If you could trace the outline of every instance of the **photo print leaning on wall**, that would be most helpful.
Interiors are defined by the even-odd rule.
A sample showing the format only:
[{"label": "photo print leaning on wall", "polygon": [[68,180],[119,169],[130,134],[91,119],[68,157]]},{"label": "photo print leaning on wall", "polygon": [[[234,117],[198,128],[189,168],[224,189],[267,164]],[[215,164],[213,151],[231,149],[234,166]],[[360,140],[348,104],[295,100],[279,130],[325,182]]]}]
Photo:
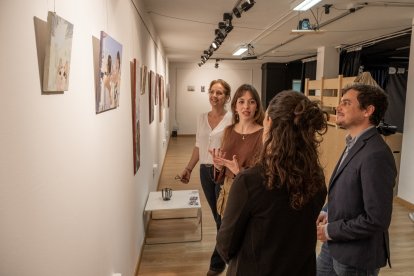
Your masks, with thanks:
[{"label": "photo print leaning on wall", "polygon": [[107,34],[101,30],[99,64],[100,71],[99,72],[99,84],[96,97],[96,113],[100,113],[104,111],[117,108],[119,105],[121,73],[122,49],[122,45]]},{"label": "photo print leaning on wall", "polygon": [[45,92],[68,91],[72,42],[73,34],[73,24],[58,16],[55,12],[48,11],[48,29],[49,33],[48,40],[46,47],[45,56],[43,82],[43,91]]}]

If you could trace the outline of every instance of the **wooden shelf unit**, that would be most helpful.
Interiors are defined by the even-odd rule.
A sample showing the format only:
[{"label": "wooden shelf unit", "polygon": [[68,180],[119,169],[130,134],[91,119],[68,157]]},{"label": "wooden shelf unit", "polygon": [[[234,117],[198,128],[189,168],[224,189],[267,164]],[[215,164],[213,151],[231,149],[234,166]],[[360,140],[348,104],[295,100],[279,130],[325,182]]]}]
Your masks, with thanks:
[{"label": "wooden shelf unit", "polygon": [[333,125],[335,124],[336,116],[335,108],[338,106],[341,96],[340,90],[349,84],[353,83],[356,77],[344,77],[339,74],[337,78],[316,80],[309,80],[309,78],[305,78],[305,87],[304,91],[306,96],[313,101],[318,101],[321,107],[324,111],[328,112],[330,116],[328,123]]}]

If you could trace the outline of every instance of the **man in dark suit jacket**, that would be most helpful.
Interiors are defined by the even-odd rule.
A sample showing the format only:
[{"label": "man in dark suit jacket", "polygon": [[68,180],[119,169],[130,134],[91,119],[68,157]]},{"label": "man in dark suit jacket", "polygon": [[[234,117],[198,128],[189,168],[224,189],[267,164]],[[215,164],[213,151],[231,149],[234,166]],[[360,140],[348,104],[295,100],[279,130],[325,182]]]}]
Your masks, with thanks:
[{"label": "man in dark suit jacket", "polygon": [[388,229],[391,221],[393,190],[396,174],[396,168],[394,158],[391,151],[378,132],[376,127],[384,116],[388,104],[387,97],[381,88],[362,84],[355,84],[342,90],[343,95],[337,110],[336,124],[349,132],[346,138],[347,145],[331,177],[328,192],[328,202],[323,209],[317,220],[317,237],[323,244],[317,260],[317,275],[378,275],[380,268],[386,265],[390,258]]}]

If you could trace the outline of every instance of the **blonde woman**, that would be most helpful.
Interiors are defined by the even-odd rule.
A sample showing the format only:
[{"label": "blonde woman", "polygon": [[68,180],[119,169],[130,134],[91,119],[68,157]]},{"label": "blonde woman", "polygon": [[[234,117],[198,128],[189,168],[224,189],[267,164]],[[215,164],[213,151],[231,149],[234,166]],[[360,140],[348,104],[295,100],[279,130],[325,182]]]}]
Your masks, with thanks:
[{"label": "blonde woman", "polygon": [[[211,81],[208,92],[211,111],[204,113],[199,116],[197,125],[196,142],[191,158],[184,170],[180,175],[180,178],[183,183],[188,183],[193,169],[199,161],[200,163],[200,182],[216,223],[217,230],[219,229],[221,222],[220,216],[217,213],[216,205],[217,199],[219,193],[220,187],[214,180],[214,170],[212,158],[208,150],[220,146],[225,128],[231,123],[232,117],[231,113],[225,109],[225,105],[230,101],[230,97],[231,89],[228,83],[221,79]],[[215,249],[211,257],[209,273],[219,273],[225,269],[225,263]]]}]

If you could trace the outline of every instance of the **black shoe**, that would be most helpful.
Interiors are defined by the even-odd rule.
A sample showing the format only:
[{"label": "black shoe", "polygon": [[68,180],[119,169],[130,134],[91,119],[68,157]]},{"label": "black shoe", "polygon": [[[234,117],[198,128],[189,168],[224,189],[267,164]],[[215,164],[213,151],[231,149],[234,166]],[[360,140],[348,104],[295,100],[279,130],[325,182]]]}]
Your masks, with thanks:
[{"label": "black shoe", "polygon": [[210,268],[206,275],[208,276],[212,276],[219,275],[226,269],[224,268],[217,270]]}]

